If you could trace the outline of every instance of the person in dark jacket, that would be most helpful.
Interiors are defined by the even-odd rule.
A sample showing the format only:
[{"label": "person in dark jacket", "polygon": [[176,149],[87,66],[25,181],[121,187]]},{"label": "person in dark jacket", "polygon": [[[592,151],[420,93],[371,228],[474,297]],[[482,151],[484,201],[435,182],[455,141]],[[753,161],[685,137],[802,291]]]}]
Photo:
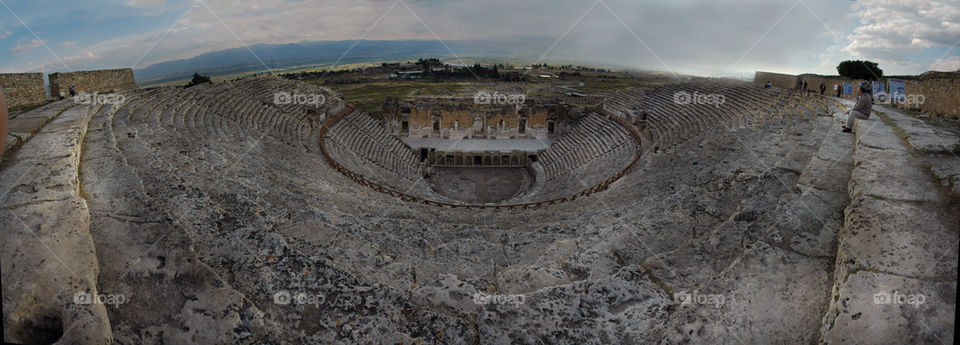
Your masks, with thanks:
[{"label": "person in dark jacket", "polygon": [[823,83],[821,83],[820,86],[820,94],[822,95],[824,94],[826,89],[826,85]]},{"label": "person in dark jacket", "polygon": [[868,81],[865,81],[860,83],[858,91],[857,101],[853,108],[845,112],[847,115],[846,125],[842,127],[842,132],[851,132],[854,122],[856,118],[863,119],[868,119],[871,113],[873,100],[872,95],[872,83]]}]

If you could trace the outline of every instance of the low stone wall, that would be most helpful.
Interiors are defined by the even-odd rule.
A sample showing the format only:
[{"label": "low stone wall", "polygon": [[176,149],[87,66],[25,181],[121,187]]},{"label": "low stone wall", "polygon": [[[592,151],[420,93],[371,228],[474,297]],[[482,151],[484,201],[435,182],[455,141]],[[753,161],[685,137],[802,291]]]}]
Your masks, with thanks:
[{"label": "low stone wall", "polygon": [[919,76],[917,80],[906,80],[906,90],[908,96],[916,95],[910,99],[918,102],[911,102],[896,105],[901,108],[906,108],[934,114],[941,116],[955,118],[960,118],[960,73],[938,73]]},{"label": "low stone wall", "polygon": [[797,84],[797,76],[795,75],[767,72],[757,71],[755,74],[754,83],[764,84],[769,80],[774,87],[788,89],[795,89]]},{"label": "low stone wall", "polygon": [[38,104],[46,101],[46,91],[44,87],[43,73],[4,73],[0,75],[0,86],[2,86],[8,107],[15,107]]},{"label": "low stone wall", "polygon": [[[918,76],[893,76],[879,79],[886,85],[885,89],[888,99],[883,102],[875,99],[876,103],[888,104],[901,108],[919,111],[942,117],[960,118],[960,76],[960,72],[928,72]],[[794,89],[805,80],[808,84],[807,89],[818,93],[820,82],[827,86],[826,95],[836,96],[836,91],[832,89],[835,84],[842,86],[845,81],[857,85],[862,81],[835,76],[830,76],[811,74],[795,75],[756,71],[754,82],[760,84],[770,81],[775,87]],[[891,104],[889,79],[900,79],[905,81],[907,102]],[[840,97],[851,99],[854,98],[856,94],[844,94]]]},{"label": "low stone wall", "polygon": [[[836,96],[836,92],[833,88],[835,84],[841,88],[845,82],[851,83],[855,86],[859,84],[860,80],[849,79],[838,76],[827,76],[810,74],[798,75],[799,84],[805,81],[807,82],[807,89],[813,92],[819,93],[819,86],[822,82],[828,88],[824,93],[825,95]],[[853,99],[855,94],[844,94],[840,97]]]},{"label": "low stone wall", "polygon": [[96,92],[103,93],[139,88],[135,82],[133,71],[129,68],[118,69],[69,72],[67,73],[53,73],[49,75],[50,88],[52,97],[69,96],[69,89],[71,85],[75,85],[76,92],[83,92],[92,93]]}]

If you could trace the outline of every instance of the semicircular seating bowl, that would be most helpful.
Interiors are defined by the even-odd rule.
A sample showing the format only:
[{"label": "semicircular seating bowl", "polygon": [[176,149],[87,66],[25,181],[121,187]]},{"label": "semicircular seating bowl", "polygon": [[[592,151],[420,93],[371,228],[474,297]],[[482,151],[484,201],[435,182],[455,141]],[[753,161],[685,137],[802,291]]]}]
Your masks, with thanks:
[{"label": "semicircular seating bowl", "polygon": [[385,188],[392,194],[401,194],[401,199],[410,196],[421,198],[420,202],[436,202],[451,206],[458,205],[477,207],[513,207],[517,205],[536,205],[556,199],[565,200],[592,190],[600,190],[599,185],[627,169],[639,154],[639,138],[631,134],[627,124],[622,124],[604,115],[592,114],[585,115],[566,133],[547,149],[541,152],[539,162],[541,170],[534,169],[534,189],[525,194],[498,203],[485,206],[464,204],[440,196],[429,188],[423,176],[425,166],[410,148],[384,128],[383,124],[358,110],[348,109],[323,126],[329,126],[322,139],[327,153],[336,164],[346,170],[345,174],[356,174],[355,180],[378,190]]},{"label": "semicircular seating bowl", "polygon": [[[534,337],[546,343],[588,343],[594,338],[626,343],[660,340],[697,311],[746,322],[730,325],[748,335],[757,323],[814,335],[825,312],[816,302],[798,303],[789,296],[810,296],[809,301],[828,301],[833,281],[823,267],[832,265],[831,252],[793,252],[829,246],[837,227],[818,233],[825,237],[777,239],[775,235],[815,231],[843,220],[845,205],[820,204],[811,210],[789,206],[805,177],[828,168],[820,153],[836,152],[841,140],[854,141],[837,133],[830,118],[809,115],[839,108],[830,101],[735,83],[697,82],[621,94],[605,112],[585,115],[539,157],[541,187],[508,203],[569,198],[612,176],[624,174],[604,191],[565,202],[524,209],[455,209],[402,201],[360,184],[329,165],[317,149],[321,142],[337,163],[370,180],[430,200],[444,200],[416,184],[423,178],[417,157],[363,112],[350,112],[321,138],[325,114],[340,114],[345,104],[332,95],[326,107],[273,104],[276,89],[316,93],[312,86],[264,77],[188,88],[160,88],[131,91],[122,107],[70,107],[17,149],[0,169],[0,227],[4,232],[4,276],[55,291],[20,289],[28,285],[4,284],[4,304],[17,304],[11,320],[20,328],[34,320],[76,328],[68,335],[111,334],[120,343],[430,343],[511,343]],[[758,311],[746,299],[732,298],[724,308],[670,310],[673,302],[663,286],[680,289],[724,283],[737,297],[777,290],[769,308]],[[80,285],[105,294],[125,294],[131,297],[123,307],[63,305]],[[676,91],[724,93],[725,105],[682,107],[672,101]],[[666,151],[647,155],[643,166],[623,171],[640,149],[632,137],[636,128],[655,138]],[[337,296],[322,307],[275,304],[274,295],[281,291]],[[466,297],[477,292],[519,294],[529,297],[523,305],[478,305]],[[815,229],[777,228],[777,221],[804,214],[816,211]],[[616,109],[648,112],[638,129],[617,116]],[[795,333],[755,335],[751,342],[796,342]],[[33,270],[60,267],[49,251],[58,252],[74,272]],[[830,175],[840,194],[846,194],[846,172]],[[570,301],[588,301],[591,315],[567,307]],[[770,318],[768,309],[804,318]],[[541,327],[572,319],[578,321],[558,328]],[[757,219],[740,221],[747,211]],[[769,279],[771,270],[787,272]]]}]

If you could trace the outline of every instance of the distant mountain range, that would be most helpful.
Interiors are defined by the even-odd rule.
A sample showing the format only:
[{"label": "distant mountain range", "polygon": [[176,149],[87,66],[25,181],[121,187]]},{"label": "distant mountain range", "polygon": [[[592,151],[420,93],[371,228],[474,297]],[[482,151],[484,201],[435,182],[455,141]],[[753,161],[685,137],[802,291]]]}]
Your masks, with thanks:
[{"label": "distant mountain range", "polygon": [[190,58],[159,63],[133,71],[138,83],[156,83],[187,78],[196,72],[205,75],[222,75],[266,70],[265,65],[274,69],[315,64],[321,66],[334,64],[349,49],[349,53],[340,60],[339,65],[356,63],[388,61],[431,57],[454,58],[452,51],[460,58],[485,57],[536,59],[539,52],[546,51],[547,46],[530,45],[530,39],[523,42],[457,41],[419,40],[383,41],[362,40],[360,41],[321,41],[284,44],[259,44],[248,47],[234,48],[206,53]]}]

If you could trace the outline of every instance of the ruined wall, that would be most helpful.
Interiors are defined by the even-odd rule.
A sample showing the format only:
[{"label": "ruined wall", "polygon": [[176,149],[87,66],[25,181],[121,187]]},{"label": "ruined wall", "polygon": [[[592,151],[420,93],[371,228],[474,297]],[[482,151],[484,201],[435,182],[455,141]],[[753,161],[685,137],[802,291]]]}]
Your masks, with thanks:
[{"label": "ruined wall", "polygon": [[[918,76],[893,76],[879,79],[885,85],[885,89],[888,99],[883,102],[875,98],[875,103],[888,104],[896,107],[921,111],[932,115],[945,117],[960,118],[960,72],[928,72]],[[855,97],[856,87],[863,80],[857,80],[836,76],[829,76],[810,74],[795,76],[784,74],[756,71],[755,76],[755,83],[762,84],[769,80],[775,86],[784,88],[795,88],[797,81],[801,82],[806,81],[811,92],[819,92],[819,83],[824,83],[827,87],[825,94],[835,96],[833,89],[834,84],[842,86],[845,81],[854,84],[854,94],[842,94],[843,98],[851,99]],[[890,92],[889,79],[905,79],[907,102],[895,102],[889,98]],[[794,85],[789,87],[784,85]]]},{"label": "ruined wall", "polygon": [[[384,114],[384,119],[398,135],[403,121],[408,121],[408,136],[413,137],[440,137],[452,139],[471,138],[505,139],[510,138],[546,138],[560,133],[564,127],[561,124],[564,110],[548,105],[517,108],[511,105],[502,106],[479,105],[469,101],[406,103],[402,106],[386,108],[396,109],[394,114]],[[434,134],[433,123],[436,118],[440,118],[440,135]],[[525,133],[519,133],[520,118],[526,118]],[[554,134],[549,133],[548,124],[550,119],[554,119]],[[502,119],[503,125],[499,125]]]},{"label": "ruined wall", "polygon": [[4,73],[0,75],[0,84],[3,88],[6,99],[7,106],[12,108],[21,106],[38,104],[46,101],[46,92],[42,73]]},{"label": "ruined wall", "polygon": [[[945,117],[960,118],[960,73],[937,73],[935,74],[923,75],[914,80],[906,80],[906,92],[908,96],[913,95],[923,97],[922,103],[914,102],[909,102],[905,104],[899,104],[900,107],[917,110]],[[912,97],[911,100],[920,100],[916,97]]]},{"label": "ruined wall", "polygon": [[758,71],[755,74],[754,82],[762,85],[769,81],[773,84],[771,85],[779,88],[792,89],[796,88],[797,82],[797,76],[793,75]]},{"label": "ruined wall", "polygon": [[[875,103],[895,106],[899,108],[909,109],[928,113],[937,116],[960,118],[960,73],[940,73],[927,73],[920,76],[910,76],[882,78],[878,81],[885,85],[884,90],[888,98],[881,102],[875,91]],[[850,82],[856,87],[862,80],[849,79],[836,76],[800,75],[800,81],[807,80],[809,89],[817,89],[821,81],[827,84],[829,94],[834,82],[840,85],[844,82]],[[890,98],[889,79],[900,79],[905,80],[906,88],[906,102],[898,102]],[[853,99],[856,95],[844,94],[843,98]]]},{"label": "ruined wall", "polygon": [[819,93],[819,85],[822,83],[826,85],[827,89],[824,94],[832,96],[836,96],[836,91],[832,88],[836,84],[842,88],[844,82],[848,82],[854,84],[854,94],[842,94],[843,98],[855,98],[856,87],[862,81],[845,78],[838,76],[827,76],[811,74],[805,74],[798,76],[801,85],[804,80],[808,83],[808,89],[812,92]]},{"label": "ruined wall", "polygon": [[133,89],[138,87],[134,80],[134,75],[132,69],[128,68],[119,69],[67,72],[69,73],[54,73],[49,75],[51,95],[56,98],[62,95],[69,96],[69,89],[71,85],[76,85],[76,92],[83,92],[92,93],[96,92],[103,93]]}]

